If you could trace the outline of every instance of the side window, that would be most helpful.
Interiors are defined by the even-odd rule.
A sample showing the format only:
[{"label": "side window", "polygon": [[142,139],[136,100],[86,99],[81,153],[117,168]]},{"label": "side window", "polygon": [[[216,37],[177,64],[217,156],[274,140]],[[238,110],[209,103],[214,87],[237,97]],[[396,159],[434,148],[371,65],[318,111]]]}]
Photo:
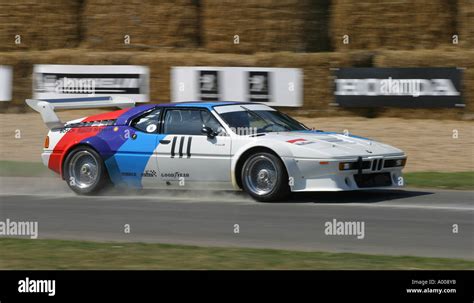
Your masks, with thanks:
[{"label": "side window", "polygon": [[204,126],[210,127],[217,132],[221,127],[219,123],[212,114],[205,110],[193,109],[168,109],[165,115],[163,129],[163,133],[168,134],[200,135],[202,135],[201,131]]},{"label": "side window", "polygon": [[131,124],[131,126],[143,132],[150,133],[156,133],[158,129],[160,118],[161,109],[156,109],[139,117],[134,119]]},{"label": "side window", "polygon": [[225,135],[225,131],[224,129],[216,118],[209,111],[205,110],[201,110],[201,115],[202,127],[206,126],[211,128],[215,132],[221,135]]}]

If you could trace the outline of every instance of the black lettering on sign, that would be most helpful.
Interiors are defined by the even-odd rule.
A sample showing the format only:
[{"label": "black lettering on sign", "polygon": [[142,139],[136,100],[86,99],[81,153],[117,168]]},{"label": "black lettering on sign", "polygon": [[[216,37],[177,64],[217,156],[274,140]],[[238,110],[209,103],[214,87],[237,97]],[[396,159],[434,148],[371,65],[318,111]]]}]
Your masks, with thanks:
[{"label": "black lettering on sign", "polygon": [[248,74],[248,87],[249,101],[256,102],[271,102],[270,79],[270,72],[257,71],[253,72],[251,70]]},{"label": "black lettering on sign", "polygon": [[219,100],[219,72],[214,70],[202,70],[198,72],[199,81],[199,96],[202,101],[215,101]]}]

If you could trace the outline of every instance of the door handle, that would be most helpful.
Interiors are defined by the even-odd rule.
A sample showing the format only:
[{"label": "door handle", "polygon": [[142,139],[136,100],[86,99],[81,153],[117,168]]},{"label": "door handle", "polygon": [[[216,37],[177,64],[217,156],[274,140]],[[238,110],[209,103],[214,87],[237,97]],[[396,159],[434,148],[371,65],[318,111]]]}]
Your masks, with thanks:
[{"label": "door handle", "polygon": [[172,141],[168,140],[160,140],[159,142],[162,144],[168,144]]}]

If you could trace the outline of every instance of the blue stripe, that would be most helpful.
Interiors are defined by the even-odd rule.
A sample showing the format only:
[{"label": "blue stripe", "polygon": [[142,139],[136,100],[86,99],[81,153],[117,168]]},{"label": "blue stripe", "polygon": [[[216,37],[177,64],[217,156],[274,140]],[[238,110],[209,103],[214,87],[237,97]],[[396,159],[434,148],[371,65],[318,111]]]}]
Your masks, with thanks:
[{"label": "blue stripe", "polygon": [[[163,139],[167,135],[157,134],[138,133],[138,137],[134,140],[129,138],[121,145],[113,156],[106,160],[106,164],[112,181],[116,184],[124,184],[131,187],[140,188],[142,187],[142,175],[148,162],[153,155],[153,152],[159,144],[159,140]],[[158,161],[155,157],[153,160]]]}]

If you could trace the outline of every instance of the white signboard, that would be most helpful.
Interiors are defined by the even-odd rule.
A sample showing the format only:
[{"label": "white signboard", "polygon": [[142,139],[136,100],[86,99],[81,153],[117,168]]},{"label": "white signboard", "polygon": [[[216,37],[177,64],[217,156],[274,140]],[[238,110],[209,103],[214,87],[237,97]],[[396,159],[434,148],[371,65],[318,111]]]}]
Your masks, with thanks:
[{"label": "white signboard", "polygon": [[116,96],[120,96],[132,99],[136,102],[149,102],[149,68],[144,66],[120,65],[35,65],[33,72],[33,98],[38,99],[56,99],[86,97]]},{"label": "white signboard", "polygon": [[0,101],[11,101],[12,97],[12,67],[10,66],[0,65]]},{"label": "white signboard", "polygon": [[234,101],[255,102],[262,103],[273,106],[280,106],[297,107],[302,106],[302,98],[303,94],[302,81],[302,73],[300,69],[292,68],[271,68],[249,67],[173,67],[171,71],[171,93],[173,102],[196,101]]}]

